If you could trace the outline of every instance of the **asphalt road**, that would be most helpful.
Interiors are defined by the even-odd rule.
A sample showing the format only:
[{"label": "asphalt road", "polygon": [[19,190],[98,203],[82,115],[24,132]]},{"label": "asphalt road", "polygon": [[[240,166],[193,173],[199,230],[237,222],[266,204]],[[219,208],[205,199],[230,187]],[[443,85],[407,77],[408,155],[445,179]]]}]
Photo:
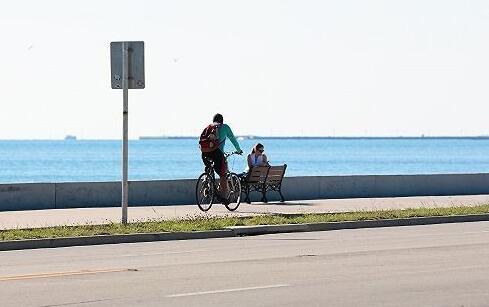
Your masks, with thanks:
[{"label": "asphalt road", "polygon": [[0,252],[0,306],[356,306],[489,306],[489,222],[449,224],[270,235],[253,237],[127,244]]}]

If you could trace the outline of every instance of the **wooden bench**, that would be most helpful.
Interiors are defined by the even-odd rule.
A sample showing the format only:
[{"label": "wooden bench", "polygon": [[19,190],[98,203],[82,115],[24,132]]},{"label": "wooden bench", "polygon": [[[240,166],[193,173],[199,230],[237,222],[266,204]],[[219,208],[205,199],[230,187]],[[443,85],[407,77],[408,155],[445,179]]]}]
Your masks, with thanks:
[{"label": "wooden bench", "polygon": [[251,203],[249,196],[250,192],[255,191],[262,193],[262,197],[261,202],[267,203],[268,201],[266,195],[267,191],[275,191],[280,194],[281,202],[284,202],[284,198],[281,191],[281,186],[287,165],[285,164],[281,166],[270,166],[254,167],[250,170],[246,176],[242,178],[241,185],[242,183],[242,193],[245,193],[246,197],[245,200],[247,203]]}]

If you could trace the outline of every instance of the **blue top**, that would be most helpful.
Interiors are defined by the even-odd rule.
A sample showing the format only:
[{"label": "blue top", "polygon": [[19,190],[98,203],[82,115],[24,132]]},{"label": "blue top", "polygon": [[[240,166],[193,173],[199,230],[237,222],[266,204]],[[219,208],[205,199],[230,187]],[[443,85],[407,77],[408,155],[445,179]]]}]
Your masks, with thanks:
[{"label": "blue top", "polygon": [[237,151],[241,151],[241,149],[230,127],[226,124],[221,124],[218,131],[219,133],[219,140],[220,144],[219,148],[224,152],[224,150],[226,138],[230,138],[229,139],[232,143],[236,149]]}]

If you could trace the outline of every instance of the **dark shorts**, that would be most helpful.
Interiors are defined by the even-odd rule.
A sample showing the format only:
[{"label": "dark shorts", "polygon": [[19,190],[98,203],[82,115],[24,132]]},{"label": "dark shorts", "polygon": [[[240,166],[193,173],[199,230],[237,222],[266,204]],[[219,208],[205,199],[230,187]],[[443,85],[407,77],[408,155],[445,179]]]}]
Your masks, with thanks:
[{"label": "dark shorts", "polygon": [[214,169],[216,173],[220,176],[224,176],[227,170],[227,164],[224,155],[224,153],[219,149],[216,150],[211,152],[206,153],[202,153],[202,159],[206,167],[210,167],[211,165],[208,159],[212,160],[214,163]]}]

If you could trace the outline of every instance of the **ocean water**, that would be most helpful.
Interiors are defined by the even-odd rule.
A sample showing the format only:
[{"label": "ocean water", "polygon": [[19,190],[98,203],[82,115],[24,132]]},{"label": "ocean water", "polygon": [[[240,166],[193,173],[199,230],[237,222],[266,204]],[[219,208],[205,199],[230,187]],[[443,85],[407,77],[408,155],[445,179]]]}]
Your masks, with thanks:
[{"label": "ocean water", "polygon": [[[489,171],[489,138],[400,138],[378,139],[354,138],[329,138],[327,139],[270,139],[240,140],[241,146],[246,154],[257,141],[262,142],[265,146],[265,151],[272,164],[288,164],[286,176],[394,174],[480,173]],[[107,140],[10,141],[0,141],[0,183],[41,182],[112,181],[121,180],[121,140]],[[196,139],[162,139],[160,140],[133,140],[129,142],[129,180],[146,180],[196,178],[203,170]],[[245,169],[245,156],[230,158],[229,165],[236,173]],[[232,147],[228,140],[225,148],[231,152]]]}]

